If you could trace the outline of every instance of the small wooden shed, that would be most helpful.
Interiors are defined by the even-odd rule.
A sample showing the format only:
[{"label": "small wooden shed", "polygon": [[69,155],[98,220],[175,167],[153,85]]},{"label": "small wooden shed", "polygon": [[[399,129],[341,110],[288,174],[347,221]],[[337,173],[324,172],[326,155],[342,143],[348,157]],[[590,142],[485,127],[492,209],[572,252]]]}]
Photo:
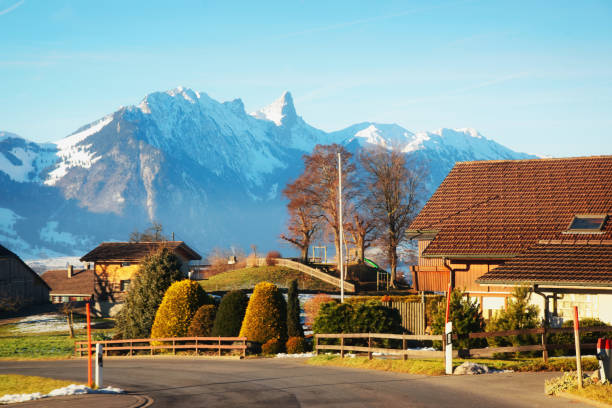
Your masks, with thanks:
[{"label": "small wooden shed", "polygon": [[0,310],[7,309],[17,308],[32,304],[39,304],[49,302],[49,296],[50,288],[44,280],[14,253],[0,244]]}]

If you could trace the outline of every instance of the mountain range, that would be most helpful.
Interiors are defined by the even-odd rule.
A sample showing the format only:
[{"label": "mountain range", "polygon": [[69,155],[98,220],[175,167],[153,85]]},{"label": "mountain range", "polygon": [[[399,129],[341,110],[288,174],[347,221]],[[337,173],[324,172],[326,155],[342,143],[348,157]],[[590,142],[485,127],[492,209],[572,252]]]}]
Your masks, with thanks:
[{"label": "mountain range", "polygon": [[406,154],[415,155],[429,164],[428,189],[432,193],[457,161],[497,159],[522,159],[536,156],[510,150],[472,129],[440,129],[436,131],[412,133],[398,125],[362,122],[334,132],[326,132],[309,125],[296,111],[291,94],[287,92],[271,104],[255,112],[247,113],[241,99],[219,103],[204,93],[180,87],[173,90],[148,94],[138,105],[125,107],[79,129],[61,140],[50,143],[35,143],[8,132],[0,132],[0,243],[26,259],[84,254],[102,241],[126,240],[132,231],[145,229],[152,221],[160,222],[167,233],[174,232],[177,239],[184,240],[203,255],[214,247],[240,246],[244,249],[255,243],[262,251],[279,247],[279,236],[285,225],[286,207],[281,192],[288,181],[295,178],[302,170],[301,155],[311,152],[316,144],[340,143],[353,152],[367,145],[402,145]]}]

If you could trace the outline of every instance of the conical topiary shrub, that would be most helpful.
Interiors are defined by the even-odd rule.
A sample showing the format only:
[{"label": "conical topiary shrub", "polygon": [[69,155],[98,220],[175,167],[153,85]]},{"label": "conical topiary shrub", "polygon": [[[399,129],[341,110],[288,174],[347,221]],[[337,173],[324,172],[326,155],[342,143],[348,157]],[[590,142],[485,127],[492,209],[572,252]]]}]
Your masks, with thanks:
[{"label": "conical topiary shrub", "polygon": [[300,319],[300,307],[298,293],[298,285],[297,280],[291,280],[288,291],[287,308],[287,333],[288,337],[304,337],[303,328]]},{"label": "conical topiary shrub", "polygon": [[286,318],[286,303],[281,293],[274,284],[267,282],[261,282],[255,287],[249,302],[239,335],[246,337],[249,341],[263,344],[272,339],[277,339],[280,344],[284,345],[287,339]]},{"label": "conical topiary shrub", "polygon": [[212,332],[212,336],[231,337],[237,337],[239,334],[249,300],[246,294],[241,290],[236,290],[227,293],[223,296],[216,315]]},{"label": "conical topiary shrub", "polygon": [[208,296],[198,283],[191,280],[182,280],[171,285],[166,292],[156,314],[155,319],[151,333],[151,338],[182,337],[186,336],[192,318],[202,304],[212,303]]}]

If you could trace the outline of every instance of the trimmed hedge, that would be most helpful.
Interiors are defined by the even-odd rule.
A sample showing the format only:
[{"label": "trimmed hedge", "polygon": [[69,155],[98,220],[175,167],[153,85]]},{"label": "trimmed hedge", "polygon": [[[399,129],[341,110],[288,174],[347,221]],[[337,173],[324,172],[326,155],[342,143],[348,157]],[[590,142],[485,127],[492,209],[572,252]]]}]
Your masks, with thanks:
[{"label": "trimmed hedge", "polygon": [[286,316],[286,303],[282,294],[274,284],[267,282],[261,282],[255,286],[253,293],[250,298],[239,335],[246,338],[250,341],[263,344],[272,339],[278,339],[280,344],[284,345],[287,339]]},{"label": "trimmed hedge", "polygon": [[347,303],[328,302],[321,305],[318,315],[313,326],[313,332],[319,333],[402,333],[401,318],[397,310],[382,305],[379,301],[372,300],[367,303],[354,305]]},{"label": "trimmed hedge", "polygon": [[198,309],[203,305],[209,303],[214,303],[197,282],[186,279],[172,284],[166,292],[160,306],[157,311],[151,334],[152,338],[178,337],[182,337],[186,336],[192,318]]},{"label": "trimmed hedge", "polygon": [[212,336],[231,337],[237,337],[239,334],[249,300],[246,294],[241,290],[236,290],[227,293],[223,296],[216,315],[212,332]]},{"label": "trimmed hedge", "polygon": [[188,336],[193,337],[210,337],[213,327],[217,310],[216,305],[202,305],[197,311],[193,317],[190,324],[187,332]]}]

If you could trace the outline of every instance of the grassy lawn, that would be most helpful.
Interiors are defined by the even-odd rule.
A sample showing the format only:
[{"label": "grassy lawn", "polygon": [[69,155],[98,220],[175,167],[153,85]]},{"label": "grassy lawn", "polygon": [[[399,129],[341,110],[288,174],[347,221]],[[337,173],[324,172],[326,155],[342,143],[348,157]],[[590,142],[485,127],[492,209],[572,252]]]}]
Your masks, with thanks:
[{"label": "grassy lawn", "polygon": [[0,375],[0,397],[9,394],[27,394],[39,392],[45,394],[46,394],[55,389],[61,388],[75,383],[74,381],[58,380],[44,377],[7,374],[9,375]]},{"label": "grassy lawn", "polygon": [[608,404],[612,407],[612,384],[591,384],[582,389],[577,388],[573,388],[567,391],[567,392],[581,397],[600,402]]},{"label": "grassy lawn", "polygon": [[313,290],[334,291],[335,287],[298,271],[284,267],[278,266],[263,266],[259,267],[254,267],[238,269],[221,273],[210,278],[208,280],[200,281],[201,286],[208,291],[246,289],[252,289],[258,282],[267,281],[273,283],[278,286],[283,288],[287,288],[291,280],[297,279],[299,289]]},{"label": "grassy lawn", "polygon": [[[393,359],[374,359],[370,360],[366,357],[344,358],[334,355],[321,355],[310,358],[306,363],[321,366],[327,365],[366,369],[371,369],[414,374],[443,375],[445,371],[443,361],[439,359],[409,359],[405,361]],[[575,369],[575,360],[571,358],[562,358],[550,359],[547,365],[537,358],[527,358],[523,359],[502,360],[488,359],[473,359],[467,360],[453,359],[454,368],[466,361],[487,365],[488,367],[503,370],[511,370],[520,372],[535,371],[559,371]],[[595,370],[599,364],[595,358],[582,358],[584,371]]]},{"label": "grassy lawn", "polygon": [[[81,341],[86,340],[86,329],[75,329],[75,339],[70,338],[67,330],[63,331],[46,332],[38,333],[23,333],[16,331],[13,323],[0,326],[0,360],[7,359],[15,360],[40,359],[59,359],[71,357],[74,353],[74,347],[75,341]],[[94,339],[101,335],[110,335],[111,329],[94,329],[91,334]]]}]

